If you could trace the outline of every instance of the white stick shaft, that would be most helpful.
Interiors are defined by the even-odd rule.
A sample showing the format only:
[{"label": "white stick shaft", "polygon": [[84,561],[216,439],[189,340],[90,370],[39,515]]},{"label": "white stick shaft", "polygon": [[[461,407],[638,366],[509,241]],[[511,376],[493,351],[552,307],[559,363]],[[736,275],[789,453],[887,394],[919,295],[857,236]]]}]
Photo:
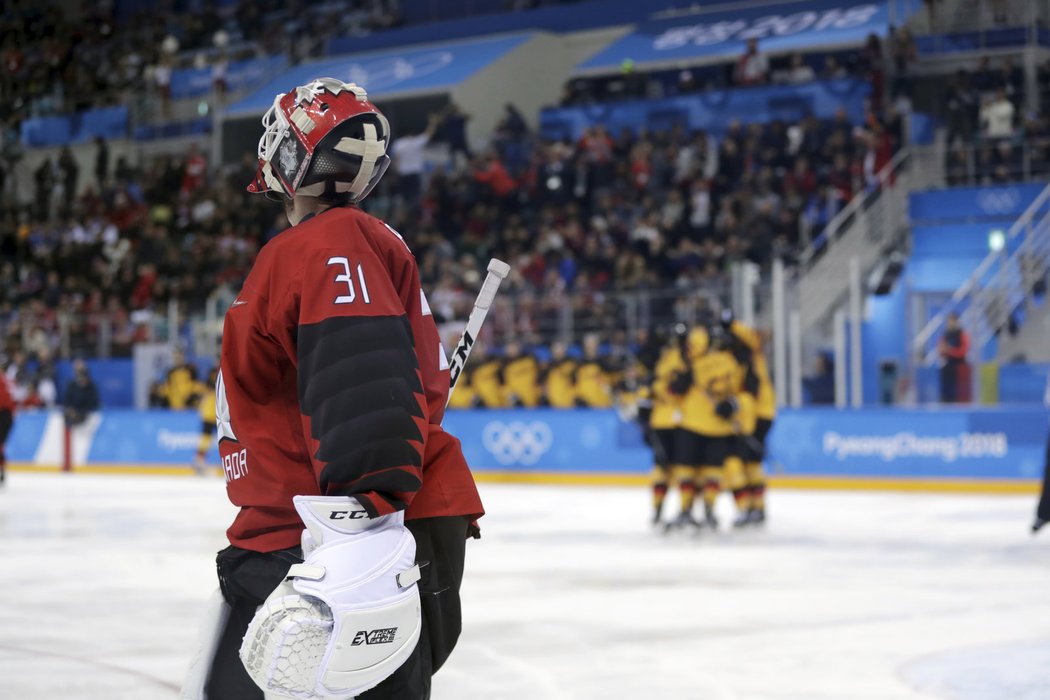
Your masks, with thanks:
[{"label": "white stick shaft", "polygon": [[467,322],[465,329],[450,359],[450,388],[448,396],[450,400],[461,375],[466,362],[479,334],[488,311],[495,297],[502,280],[509,274],[510,268],[506,263],[496,259],[491,259],[488,265],[488,272]]}]

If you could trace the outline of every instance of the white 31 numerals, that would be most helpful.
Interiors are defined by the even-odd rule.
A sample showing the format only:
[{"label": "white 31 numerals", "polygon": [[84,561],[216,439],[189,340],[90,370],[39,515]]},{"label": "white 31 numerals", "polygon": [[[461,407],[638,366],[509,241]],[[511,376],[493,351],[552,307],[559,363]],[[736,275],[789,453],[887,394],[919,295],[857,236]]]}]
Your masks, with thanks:
[{"label": "white 31 numerals", "polygon": [[[347,285],[347,294],[337,296],[334,302],[336,304],[344,304],[353,303],[357,298],[357,293],[352,275],[349,261],[346,257],[335,256],[328,259],[327,266],[338,266],[342,268],[342,273],[333,278],[335,283],[343,283]],[[357,264],[356,268],[357,282],[360,288],[361,297],[366,305],[371,303],[370,297],[361,264]]]}]

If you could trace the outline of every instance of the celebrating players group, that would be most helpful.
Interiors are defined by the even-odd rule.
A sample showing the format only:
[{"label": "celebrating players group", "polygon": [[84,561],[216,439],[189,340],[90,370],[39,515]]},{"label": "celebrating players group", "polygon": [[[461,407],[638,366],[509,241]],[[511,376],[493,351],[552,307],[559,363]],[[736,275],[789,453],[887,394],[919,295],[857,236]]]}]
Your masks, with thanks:
[{"label": "celebrating players group", "polygon": [[[758,334],[725,312],[717,322],[690,329],[683,324],[676,325],[647,382],[642,382],[635,393],[638,415],[654,455],[653,483],[653,524],[662,524],[663,506],[669,487],[676,482],[681,498],[681,511],[664,525],[667,529],[717,527],[714,505],[723,488],[732,492],[737,508],[736,527],[764,523],[766,482],[762,463],[765,456],[765,442],[775,416],[775,396]],[[700,521],[693,514],[697,491],[702,495],[703,517]]]}]

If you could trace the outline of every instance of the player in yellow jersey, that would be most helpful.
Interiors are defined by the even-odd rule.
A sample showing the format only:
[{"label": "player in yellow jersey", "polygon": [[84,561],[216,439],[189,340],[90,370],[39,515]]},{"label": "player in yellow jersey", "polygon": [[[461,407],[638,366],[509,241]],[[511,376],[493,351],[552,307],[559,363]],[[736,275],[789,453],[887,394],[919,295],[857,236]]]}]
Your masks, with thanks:
[{"label": "player in yellow jersey", "polygon": [[540,367],[535,357],[530,354],[523,353],[520,344],[516,342],[506,344],[504,362],[502,373],[504,396],[504,404],[516,407],[534,408],[539,405],[541,396],[541,389],[539,381]]},{"label": "player in yellow jersey", "polygon": [[747,370],[746,388],[754,394],[756,419],[754,431],[743,439],[742,456],[744,460],[745,482],[741,496],[736,499],[741,513],[734,525],[760,524],[766,520],[765,502],[766,480],[763,464],[766,452],[766,442],[776,416],[776,399],[766,360],[762,350],[762,341],[758,332],[735,319],[729,310],[722,313],[721,323],[727,334],[731,350],[736,358]]},{"label": "player in yellow jersey", "polygon": [[[471,376],[471,386],[477,398],[476,406],[486,408],[505,408],[502,380],[503,363],[501,359],[489,354],[485,346],[476,345],[472,354],[473,370]],[[476,357],[480,350],[481,357]]]},{"label": "player in yellow jersey", "polygon": [[180,410],[193,407],[200,395],[200,385],[196,367],[186,360],[184,353],[180,350],[174,350],[172,366],[168,371],[165,382],[164,391],[169,407],[176,410]]},{"label": "player in yellow jersey", "polygon": [[576,360],[568,356],[565,344],[561,342],[554,342],[551,347],[552,357],[545,365],[538,378],[543,390],[542,402],[546,405],[555,408],[573,408],[576,404],[576,400],[573,379],[577,365]]},{"label": "player in yellow jersey", "polygon": [[[674,393],[671,385],[686,368],[682,348],[684,341],[685,326],[681,325],[676,334],[671,337],[663,349],[654,367],[650,389],[652,409],[649,423],[654,462],[652,474],[653,524],[660,524],[663,507],[675,466],[678,462],[675,449],[676,434],[681,424],[681,396]],[[683,495],[689,489],[687,511],[691,509],[692,501],[695,496],[695,482],[687,477],[685,488],[680,484]]]},{"label": "player in yellow jersey", "polygon": [[201,476],[206,475],[206,468],[205,457],[216,434],[217,427],[216,422],[216,397],[215,390],[218,374],[218,368],[216,367],[209,372],[206,385],[202,386],[200,390],[200,398],[198,404],[198,412],[201,419],[201,433],[198,446],[193,465],[194,471]]},{"label": "player in yellow jersey", "polygon": [[612,392],[609,363],[599,355],[599,339],[596,335],[590,334],[584,338],[583,346],[584,356],[577,365],[574,380],[576,399],[576,404],[581,407],[600,408],[607,408],[612,406]]},{"label": "player in yellow jersey", "polygon": [[667,524],[668,529],[689,526],[700,527],[692,513],[696,495],[700,482],[702,468],[708,448],[708,436],[702,431],[691,398],[694,391],[694,365],[697,359],[706,355],[708,344],[708,335],[705,329],[699,328],[686,332],[684,325],[678,324],[675,333],[679,340],[681,367],[675,372],[670,384],[670,393],[678,399],[678,423],[674,433],[673,470],[680,491],[681,509],[679,515]]},{"label": "player in yellow jersey", "polygon": [[690,337],[689,369],[690,385],[683,398],[683,453],[688,456],[702,486],[705,525],[717,529],[718,523],[714,513],[714,505],[723,486],[736,490],[742,485],[744,478],[739,436],[754,430],[754,401],[750,395],[741,391],[744,375],[742,367],[725,348],[725,337],[720,326],[694,330]]}]

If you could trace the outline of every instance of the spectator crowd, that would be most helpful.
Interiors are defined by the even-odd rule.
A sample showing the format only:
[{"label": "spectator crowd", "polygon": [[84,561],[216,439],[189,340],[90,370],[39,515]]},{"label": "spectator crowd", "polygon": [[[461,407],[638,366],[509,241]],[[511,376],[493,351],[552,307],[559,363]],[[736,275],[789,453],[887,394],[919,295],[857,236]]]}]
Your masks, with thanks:
[{"label": "spectator crowd", "polygon": [[274,0],[201,1],[190,5],[179,0],[132,3],[120,13],[122,2],[63,3],[34,0],[5,0],[0,13],[0,123],[11,129],[26,117],[77,111],[93,107],[127,103],[145,87],[155,88],[162,98],[170,87],[171,71],[195,51],[202,51],[197,62],[212,63],[219,73],[232,51],[263,56],[283,54],[294,64],[310,55],[319,55],[329,38],[339,35],[360,34],[401,24],[397,0],[332,0],[322,3]]},{"label": "spectator crowd", "polygon": [[1039,99],[1042,108],[1037,112],[1026,111],[1027,96],[1023,69],[1011,55],[1005,55],[995,62],[988,55],[981,57],[973,70],[958,70],[951,78],[944,102],[947,146],[945,168],[948,185],[1004,183],[1024,179],[1036,179],[1050,175],[1050,121],[1047,117],[1050,104],[1050,60],[1039,68],[1037,82],[1044,90]]},{"label": "spectator crowd", "polygon": [[[809,116],[797,123],[730,124],[721,137],[682,128],[610,132],[596,124],[575,141],[547,141],[530,132],[522,114],[510,103],[485,149],[471,150],[464,132],[470,117],[453,105],[434,115],[424,133],[394,135],[394,165],[364,206],[403,233],[415,252],[432,305],[446,318],[461,317],[490,255],[510,261],[515,271],[505,293],[535,300],[507,334],[527,338],[539,334],[572,295],[581,331],[623,327],[604,311],[618,292],[667,289],[724,298],[728,292],[728,266],[745,259],[767,266],[775,256],[790,260],[806,242],[799,231],[816,231],[856,194],[879,185],[876,176],[902,141],[902,120],[890,103],[879,113],[869,110],[862,123],[852,123],[844,110],[825,122]],[[106,142],[98,141],[93,172],[81,174],[67,155],[43,162],[34,175],[35,196],[29,208],[8,207],[0,213],[0,224],[12,249],[0,269],[0,317],[10,345],[38,333],[55,353],[61,331],[72,341],[62,352],[91,355],[104,344],[112,355],[128,356],[134,343],[152,340],[156,320],[174,299],[183,317],[201,311],[212,292],[225,285],[235,292],[259,248],[286,225],[281,208],[244,192],[256,169],[252,153],[234,167],[214,168],[197,146],[180,155],[155,156],[140,167],[118,157],[112,164]]]},{"label": "spectator crowd", "polygon": [[[790,261],[853,196],[879,188],[879,173],[904,141],[903,121],[891,96],[908,93],[915,47],[906,30],[898,30],[884,45],[874,36],[859,53],[767,58],[756,41],[728,67],[727,82],[742,87],[773,82],[798,84],[820,77],[868,76],[874,93],[860,122],[852,121],[844,109],[828,121],[807,116],[796,122],[732,123],[717,134],[683,128],[610,131],[595,123],[577,139],[549,140],[532,133],[523,114],[510,103],[486,144],[468,142],[469,115],[454,105],[434,114],[420,133],[394,133],[393,166],[363,206],[403,233],[416,255],[432,307],[441,320],[464,318],[489,256],[507,259],[514,271],[503,292],[519,312],[495,320],[502,337],[546,346],[569,312],[576,335],[597,331],[607,340],[625,327],[620,296],[646,290],[666,295],[648,326],[684,319],[677,308],[691,297],[727,298],[730,265],[745,259],[766,267],[774,258]],[[157,339],[158,323],[173,302],[181,319],[201,312],[217,289],[235,293],[260,247],[287,226],[281,208],[244,190],[256,172],[253,153],[234,166],[216,167],[199,147],[134,163],[110,156],[107,143],[97,141],[92,172],[81,172],[68,149],[34,170],[31,206],[18,206],[0,196],[0,325],[7,354],[22,351],[43,362],[52,356],[129,355],[135,343]],[[185,47],[204,46],[220,29],[233,36],[264,36],[281,3],[263,2],[230,13],[206,3],[203,14],[155,12],[131,21],[142,30],[114,32],[113,7],[93,4],[76,26],[48,6],[19,2],[6,9],[0,51],[20,53],[0,89],[18,91],[25,103],[38,98],[36,83],[105,100],[121,87],[79,83],[81,64],[110,65],[128,58],[118,51],[153,52],[171,35]],[[1022,88],[1016,67],[1006,62],[974,73],[973,81],[996,94],[980,109],[981,93],[970,94],[970,76],[958,76],[947,108],[958,112],[949,123],[950,142],[973,140],[985,124],[990,159],[1017,149],[1011,141]],[[616,78],[652,94],[645,81],[673,80],[672,93],[699,90],[705,86],[700,69],[640,77],[628,71]],[[386,2],[326,3],[318,12],[345,5],[370,13],[378,26],[397,22]],[[598,99],[594,83],[569,85],[568,103]],[[93,71],[90,80],[117,80],[122,71]],[[45,61],[40,52],[53,42],[58,59]],[[143,55],[130,62],[141,67],[158,59]],[[186,341],[181,329],[168,329],[167,337]],[[83,52],[112,50],[120,54],[107,57]]]}]

